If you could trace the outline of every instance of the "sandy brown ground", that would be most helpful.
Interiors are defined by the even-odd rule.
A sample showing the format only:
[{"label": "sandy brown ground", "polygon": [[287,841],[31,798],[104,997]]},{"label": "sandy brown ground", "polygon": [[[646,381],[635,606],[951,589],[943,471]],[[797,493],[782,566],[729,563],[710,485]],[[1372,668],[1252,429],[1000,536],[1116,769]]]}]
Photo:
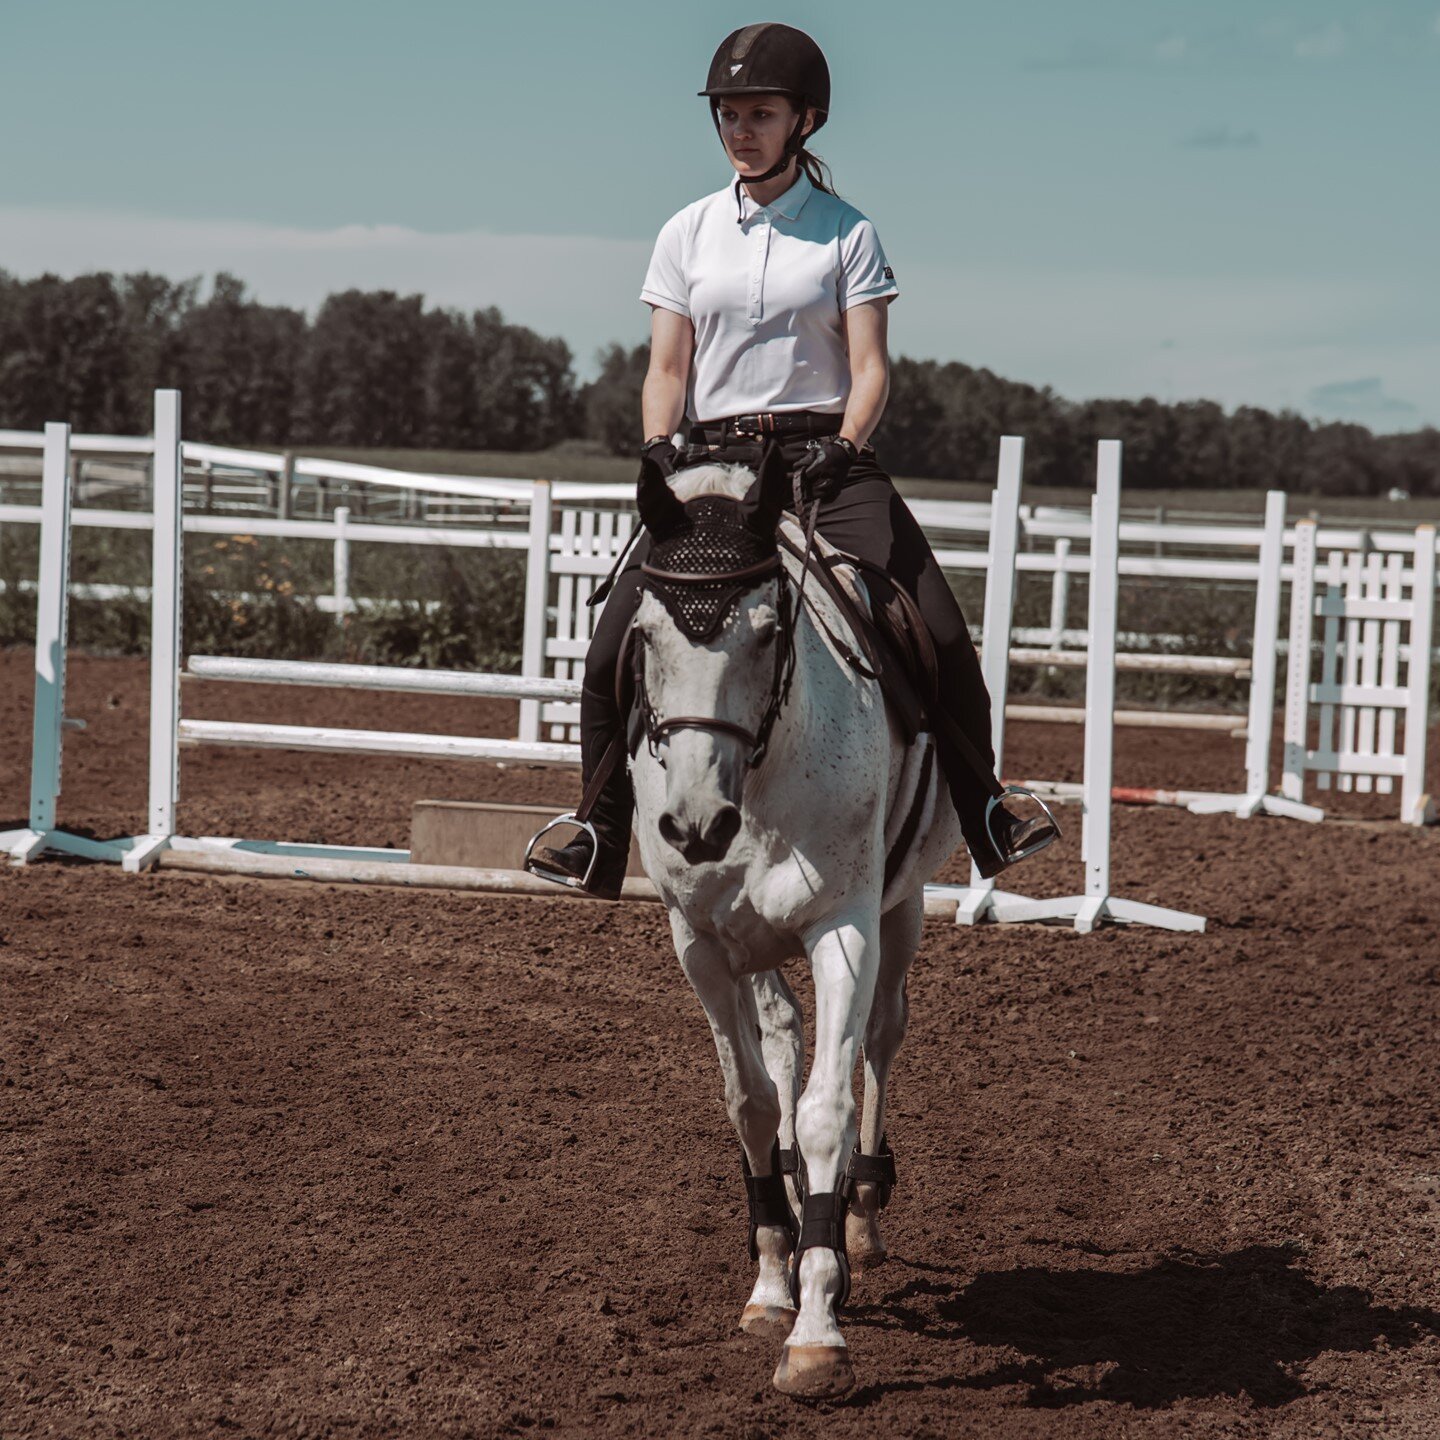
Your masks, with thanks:
[{"label": "sandy brown ground", "polygon": [[[1440,834],[1362,821],[1313,827],[1124,809],[1116,813],[1116,891],[1209,914],[1207,935],[927,927],[890,1124],[902,1180],[887,1218],[892,1265],[862,1279],[846,1323],[860,1386],[846,1406],[801,1409],[769,1390],[775,1349],[732,1330],[749,1283],[738,1160],[705,1023],[677,968],[659,910],[154,875],[48,862],[0,879],[0,1436],[520,1435],[1433,1436],[1440,1432],[1439,1065],[1433,1040],[1440,1001]],[[571,798],[566,775],[234,752],[187,756],[182,817],[188,831],[403,844],[416,795]],[[92,726],[68,741],[64,818],[102,834],[138,828],[143,815],[143,669],[132,662],[77,663],[68,708]],[[502,708],[213,690],[186,694],[187,712],[472,731],[512,723]],[[1233,785],[1239,745],[1190,737],[1121,743],[1117,778],[1130,783]],[[0,821],[24,815],[28,656],[0,656]],[[1076,736],[1012,734],[1013,773],[1077,774]],[[1073,885],[1076,853],[1072,842],[1031,864],[1028,890]]]}]

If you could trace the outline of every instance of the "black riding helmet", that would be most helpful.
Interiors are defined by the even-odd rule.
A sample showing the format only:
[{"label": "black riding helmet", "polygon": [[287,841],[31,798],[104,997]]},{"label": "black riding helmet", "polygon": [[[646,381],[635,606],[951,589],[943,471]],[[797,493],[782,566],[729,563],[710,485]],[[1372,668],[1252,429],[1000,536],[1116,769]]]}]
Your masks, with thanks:
[{"label": "black riding helmet", "polygon": [[710,99],[712,118],[719,134],[719,102],[723,96],[759,93],[781,93],[794,100],[800,115],[778,162],[762,175],[747,178],[746,183],[762,183],[781,173],[802,147],[806,108],[813,108],[816,112],[812,135],[827,121],[830,102],[830,73],[823,53],[812,37],[786,24],[768,22],[746,26],[733,32],[722,42],[712,59],[705,88],[699,94]]}]

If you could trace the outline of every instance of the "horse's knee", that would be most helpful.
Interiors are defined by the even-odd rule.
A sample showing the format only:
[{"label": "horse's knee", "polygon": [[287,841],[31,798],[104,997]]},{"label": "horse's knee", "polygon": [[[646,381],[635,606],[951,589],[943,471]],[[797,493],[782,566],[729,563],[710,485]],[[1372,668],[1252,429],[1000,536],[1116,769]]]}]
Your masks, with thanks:
[{"label": "horse's knee", "polygon": [[852,1132],[855,1112],[854,1098],[849,1084],[817,1086],[812,1079],[797,1107],[795,1125],[796,1141],[804,1158],[811,1190],[829,1189],[838,1180],[842,1161],[851,1147],[847,1142]]}]

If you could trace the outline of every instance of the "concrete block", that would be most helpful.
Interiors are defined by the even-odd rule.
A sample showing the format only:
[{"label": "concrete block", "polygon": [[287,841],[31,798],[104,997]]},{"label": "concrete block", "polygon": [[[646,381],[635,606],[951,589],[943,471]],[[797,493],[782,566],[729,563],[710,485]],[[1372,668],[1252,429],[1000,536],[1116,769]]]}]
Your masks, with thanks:
[{"label": "concrete block", "polygon": [[[460,802],[424,799],[413,803],[410,847],[412,864],[463,866],[480,869],[520,869],[529,838],[559,812],[560,806],[548,805],[537,806],[480,802]],[[632,839],[628,876],[644,877],[637,845]],[[553,832],[552,842],[563,846],[575,831],[569,827]]]}]

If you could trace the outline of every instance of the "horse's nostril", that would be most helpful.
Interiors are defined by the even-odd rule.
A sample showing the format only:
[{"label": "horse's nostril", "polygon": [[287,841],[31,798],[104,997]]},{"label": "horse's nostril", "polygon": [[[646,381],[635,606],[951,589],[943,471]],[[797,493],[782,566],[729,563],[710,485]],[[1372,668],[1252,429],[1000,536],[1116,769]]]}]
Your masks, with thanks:
[{"label": "horse's nostril", "polygon": [[705,838],[709,845],[713,846],[719,856],[723,856],[740,829],[741,818],[738,806],[726,805],[719,810],[707,829]]},{"label": "horse's nostril", "polygon": [[673,813],[667,810],[661,813],[658,823],[658,827],[663,839],[677,849],[682,849],[686,839],[686,835]]}]

